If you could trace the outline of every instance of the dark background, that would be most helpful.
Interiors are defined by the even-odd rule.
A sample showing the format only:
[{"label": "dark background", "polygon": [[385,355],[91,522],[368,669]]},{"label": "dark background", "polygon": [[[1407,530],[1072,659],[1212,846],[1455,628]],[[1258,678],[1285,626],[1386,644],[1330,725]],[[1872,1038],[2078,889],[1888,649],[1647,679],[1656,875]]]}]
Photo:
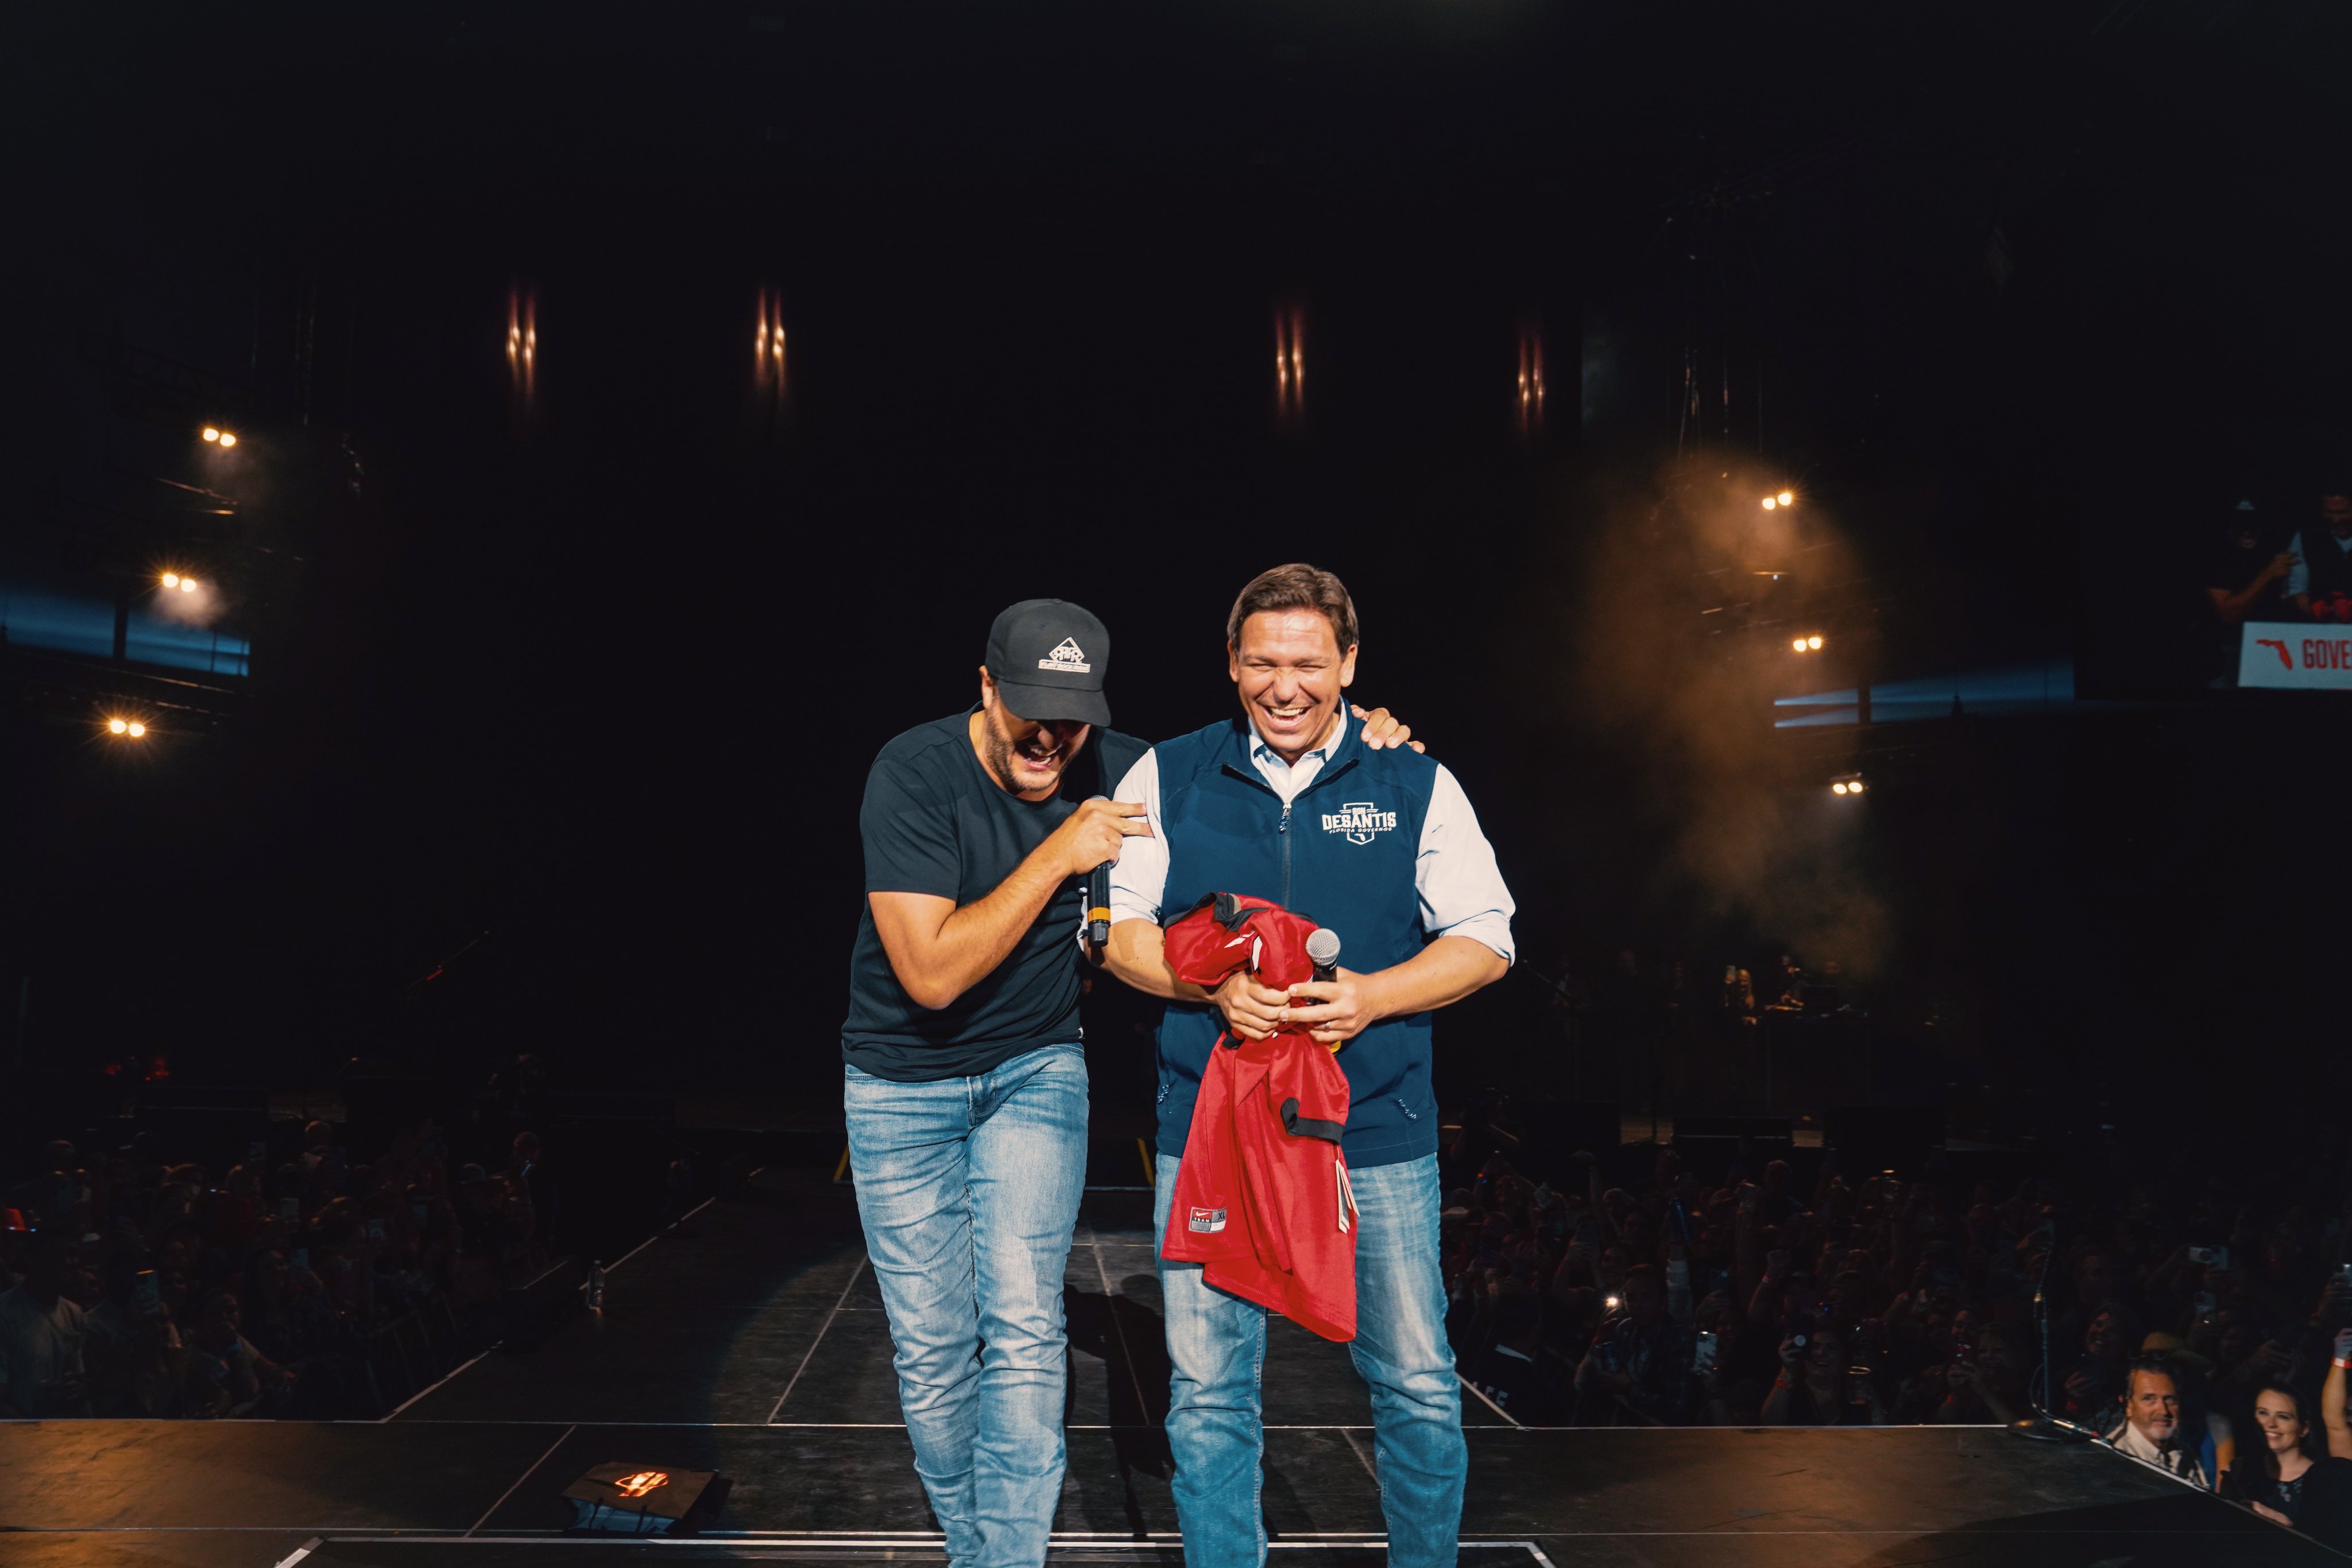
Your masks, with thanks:
[{"label": "dark background", "polygon": [[[96,735],[97,706],[19,673],[6,724],[0,935],[21,1103],[57,1102],[125,1053],[166,1053],[183,1081],[305,1081],[363,1056],[465,1076],[526,1048],[589,1080],[761,1087],[829,1104],[859,876],[854,812],[867,761],[889,735],[970,702],[988,620],[1017,597],[1072,597],[1109,622],[1119,727],[1158,737],[1225,712],[1220,623],[1234,590],[1263,566],[1303,557],[1344,575],[1366,626],[1358,696],[1394,707],[1466,782],[1518,898],[1525,956],[1589,975],[1621,944],[1707,974],[1786,952],[1845,966],[1895,1066],[1825,1094],[1932,1096],[1969,1080],[2063,1127],[2116,1100],[2175,1113],[2333,1059],[2344,931],[2332,801],[2347,751],[2340,702],[2193,693],[2198,548],[2240,495],[2291,528],[2344,454],[2344,16],[2312,1],[2056,0],[1973,5],[1446,4],[992,9],[747,2],[730,6],[58,7],[20,17],[8,56],[10,573],[75,581],[193,560],[255,642],[253,679],[128,749]],[[2036,712],[1776,734],[1770,698],[1843,685],[2055,660],[2086,698]],[[1519,976],[1446,1018],[1447,1092],[1492,1080],[1561,1088],[1558,1019]],[[755,299],[767,287],[790,328],[790,400],[765,404],[751,383]],[[1307,415],[1277,419],[1268,360],[1277,305],[1307,319]],[[1549,382],[1542,428],[1518,429],[1512,379],[1521,325],[1540,326]],[[536,395],[518,405],[501,349],[517,294],[537,303]],[[213,391],[141,398],[127,349],[195,369]],[[158,476],[234,493],[240,516],[198,528]],[[247,437],[233,461],[197,444],[194,425],[233,415]],[[1784,653],[1800,619],[1833,631],[1818,672]],[[1859,768],[1874,791],[1833,814],[1826,779]],[[1752,507],[1784,485],[1803,497],[1776,532]]]}]

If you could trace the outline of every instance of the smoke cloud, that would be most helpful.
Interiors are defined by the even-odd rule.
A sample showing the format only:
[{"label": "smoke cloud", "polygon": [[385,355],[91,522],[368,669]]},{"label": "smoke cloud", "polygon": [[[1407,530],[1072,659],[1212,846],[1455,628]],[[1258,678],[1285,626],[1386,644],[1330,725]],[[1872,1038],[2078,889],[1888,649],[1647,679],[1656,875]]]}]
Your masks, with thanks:
[{"label": "smoke cloud", "polygon": [[1766,510],[1760,499],[1785,487],[1783,475],[1703,458],[1602,488],[1570,546],[1582,598],[1565,646],[1564,705],[1587,765],[1608,770],[1599,798],[1611,801],[1622,848],[1603,895],[1628,901],[1633,925],[1706,928],[1722,939],[1779,944],[1811,969],[1835,960],[1850,974],[1869,975],[1891,956],[1888,915],[1866,862],[1864,826],[1873,801],[1835,798],[1826,786],[1842,766],[1822,755],[1822,736],[1800,739],[1773,730],[1774,697],[1853,685],[1851,656],[1833,634],[1821,653],[1792,653],[1791,637],[1823,629],[1820,619],[1861,574],[1845,537],[1807,497]]}]

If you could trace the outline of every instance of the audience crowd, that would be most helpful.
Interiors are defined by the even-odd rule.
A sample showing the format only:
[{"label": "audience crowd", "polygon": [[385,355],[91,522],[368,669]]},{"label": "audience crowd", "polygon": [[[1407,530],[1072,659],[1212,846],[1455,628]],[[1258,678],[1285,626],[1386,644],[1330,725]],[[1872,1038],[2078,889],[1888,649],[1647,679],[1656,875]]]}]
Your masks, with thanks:
[{"label": "audience crowd", "polygon": [[[1464,1376],[1492,1404],[1523,1425],[1848,1425],[2006,1423],[2044,1409],[2189,1480],[2291,1517],[2298,1505],[2323,1520],[2314,1533],[2352,1531],[2352,1433],[2344,1412],[2352,1312],[2343,1170],[2273,1170],[2232,1181],[2207,1150],[2164,1159],[2141,1149],[2070,1174],[2002,1184],[1958,1178],[1938,1151],[1917,1179],[1843,1169],[1835,1150],[1822,1151],[1816,1179],[1801,1183],[1790,1160],[1741,1154],[1719,1179],[1701,1180],[1670,1147],[1642,1151],[1640,1179],[1611,1186],[1592,1155],[1576,1154],[1559,1183],[1529,1179],[1513,1165],[1512,1135],[1475,1118],[1450,1151],[1442,1245],[1450,1303],[1448,1328]],[[2035,1294],[2046,1277],[2049,1392],[2043,1396]]]},{"label": "audience crowd", "polygon": [[46,1145],[37,1173],[0,1196],[0,1416],[373,1416],[449,1363],[509,1288],[546,1265],[557,1218],[556,1191],[532,1133],[515,1136],[504,1168],[454,1162],[441,1129],[429,1118],[402,1131],[365,1158],[353,1158],[329,1122],[310,1123],[298,1158],[273,1164],[257,1143],[247,1159],[217,1174],[194,1163],[166,1163],[141,1151],[105,1156],[60,1139]]},{"label": "audience crowd", "polygon": [[[1633,1145],[1601,1159],[1581,1152],[1551,1168],[1498,1117],[1475,1112],[1446,1151],[1441,1243],[1457,1364],[1478,1396],[1525,1426],[2006,1424],[2043,1411],[2197,1487],[2218,1490],[2332,1543],[2351,1546],[2352,1173],[2333,1164],[2238,1170],[2210,1148],[2123,1145],[2011,1182],[1965,1176],[1937,1149],[1915,1178],[1846,1168],[1837,1150],[1739,1151],[1704,1179],[1673,1146]],[[429,1118],[355,1159],[328,1122],[310,1123],[296,1159],[249,1158],[218,1174],[133,1150],[108,1156],[52,1141],[32,1176],[0,1190],[0,1417],[375,1416],[481,1340],[504,1293],[551,1261],[558,1195],[534,1134],[515,1136],[502,1168],[458,1162]],[[673,1165],[675,1219],[692,1183]]]}]

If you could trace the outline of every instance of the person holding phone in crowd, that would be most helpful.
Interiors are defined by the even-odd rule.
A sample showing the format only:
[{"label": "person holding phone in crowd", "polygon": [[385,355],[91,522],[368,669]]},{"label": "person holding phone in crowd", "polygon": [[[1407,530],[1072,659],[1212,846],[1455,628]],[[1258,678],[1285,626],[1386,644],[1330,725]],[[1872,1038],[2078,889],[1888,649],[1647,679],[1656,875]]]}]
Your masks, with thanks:
[{"label": "person holding phone in crowd", "polygon": [[1762,1406],[1761,1418],[1765,1425],[1816,1426],[1886,1425],[1887,1416],[1874,1380],[1852,1367],[1846,1343],[1838,1331],[1828,1326],[1801,1327],[1779,1347],[1782,1368]]}]

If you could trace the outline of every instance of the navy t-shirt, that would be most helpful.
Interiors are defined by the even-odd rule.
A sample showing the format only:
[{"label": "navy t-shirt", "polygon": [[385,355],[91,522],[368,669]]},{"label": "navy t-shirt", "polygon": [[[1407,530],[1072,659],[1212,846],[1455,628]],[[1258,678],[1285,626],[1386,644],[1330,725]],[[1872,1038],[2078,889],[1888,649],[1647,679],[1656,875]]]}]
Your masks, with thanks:
[{"label": "navy t-shirt", "polygon": [[[1117,782],[1147,748],[1143,742],[1098,727],[1066,769],[1058,792],[1043,801],[1025,801],[1000,788],[981,765],[969,737],[969,711],[908,730],[885,746],[870,769],[860,816],[867,892],[907,892],[949,898],[960,908],[987,896],[1085,800]],[[1050,901],[1003,963],[943,1009],[924,1009],[900,986],[876,928],[869,902],[862,900],[843,1046],[845,1061],[877,1077],[911,1083],[979,1074],[1030,1050],[1079,1040],[1079,929],[1084,912],[1082,879],[1073,877]]]}]

